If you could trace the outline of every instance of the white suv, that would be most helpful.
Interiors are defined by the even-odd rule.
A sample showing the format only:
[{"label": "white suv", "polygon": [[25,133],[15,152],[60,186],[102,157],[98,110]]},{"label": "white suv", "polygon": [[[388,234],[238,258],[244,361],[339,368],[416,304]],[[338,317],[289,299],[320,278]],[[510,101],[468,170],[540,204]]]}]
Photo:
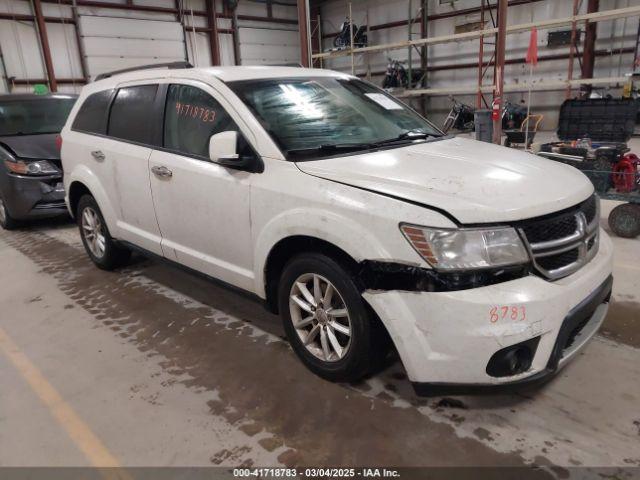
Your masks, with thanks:
[{"label": "white suv", "polygon": [[319,376],[336,381],[355,381],[376,369],[394,345],[419,394],[444,384],[512,384],[549,376],[573,356],[593,336],[605,317],[611,289],[612,243],[599,226],[599,202],[588,179],[574,168],[500,146],[447,136],[414,111],[380,89],[349,75],[325,70],[277,67],[223,67],[150,69],[114,74],[85,87],[61,135],[67,207],[77,220],[87,253],[98,267],[110,270],[123,262],[134,248],[202,273],[261,298],[272,311],[280,313],[291,345],[302,361]]}]

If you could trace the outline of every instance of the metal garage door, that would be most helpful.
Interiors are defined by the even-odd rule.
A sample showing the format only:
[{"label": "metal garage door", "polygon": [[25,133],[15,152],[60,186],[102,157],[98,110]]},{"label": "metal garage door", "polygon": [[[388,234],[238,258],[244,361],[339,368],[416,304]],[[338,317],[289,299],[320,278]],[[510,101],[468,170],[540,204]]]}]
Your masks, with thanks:
[{"label": "metal garage door", "polygon": [[97,74],[140,65],[185,60],[185,45],[182,27],[179,22],[133,19],[110,17],[81,15],[79,23],[84,45],[88,73],[93,80]]},{"label": "metal garage door", "polygon": [[259,28],[239,27],[239,34],[240,54],[242,65],[281,64],[291,64],[300,62],[300,51],[299,34],[297,30],[285,30],[266,28]]}]

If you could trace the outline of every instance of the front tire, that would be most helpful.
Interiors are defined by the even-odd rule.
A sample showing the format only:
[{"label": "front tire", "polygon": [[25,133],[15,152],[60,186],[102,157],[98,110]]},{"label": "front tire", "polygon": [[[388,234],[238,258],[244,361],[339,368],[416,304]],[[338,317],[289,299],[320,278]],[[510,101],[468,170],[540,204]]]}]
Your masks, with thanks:
[{"label": "front tire", "polygon": [[94,198],[90,195],[84,195],[79,201],[76,216],[83,244],[88,255],[94,264],[99,268],[105,270],[112,270],[126,263],[130,257],[131,251],[116,244],[109,232],[103,216]]},{"label": "front tire", "polygon": [[0,225],[3,229],[8,230],[13,230],[19,226],[18,221],[13,218],[10,214],[6,205],[2,197],[0,197]]},{"label": "front tire", "polygon": [[317,253],[307,253],[296,256],[286,265],[281,277],[278,290],[279,306],[286,334],[293,349],[301,360],[312,372],[325,379],[337,382],[352,382],[360,380],[381,365],[387,351],[383,333],[370,312],[353,278],[344,267],[328,256]]}]

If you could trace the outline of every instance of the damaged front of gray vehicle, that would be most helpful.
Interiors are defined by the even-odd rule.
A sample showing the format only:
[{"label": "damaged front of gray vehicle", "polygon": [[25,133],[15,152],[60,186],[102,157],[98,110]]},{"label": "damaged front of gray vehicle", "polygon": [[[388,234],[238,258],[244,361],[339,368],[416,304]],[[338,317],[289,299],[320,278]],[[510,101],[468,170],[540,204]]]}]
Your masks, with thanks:
[{"label": "damaged front of gray vehicle", "polygon": [[14,228],[20,220],[67,215],[64,199],[63,175],[59,152],[58,135],[77,97],[73,95],[0,95],[0,225],[6,229]]}]

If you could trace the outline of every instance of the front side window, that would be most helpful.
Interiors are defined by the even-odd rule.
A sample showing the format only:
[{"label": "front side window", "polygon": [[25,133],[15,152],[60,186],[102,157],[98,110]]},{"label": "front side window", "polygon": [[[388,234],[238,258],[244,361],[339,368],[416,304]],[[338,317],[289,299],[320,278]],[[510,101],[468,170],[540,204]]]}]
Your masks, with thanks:
[{"label": "front side window", "polygon": [[170,85],[168,92],[165,110],[164,137],[164,147],[171,150],[188,155],[209,158],[209,141],[211,136],[217,133],[230,130],[239,131],[238,127],[223,107],[210,95],[199,88],[187,85]]},{"label": "front side window", "polygon": [[11,99],[4,101],[0,101],[0,136],[23,135],[30,135],[60,133],[74,104],[77,99],[70,97],[38,97],[20,101]]},{"label": "front side window", "polygon": [[349,148],[353,150],[372,148],[374,144],[398,141],[412,141],[421,136],[442,136],[442,132],[415,112],[378,88],[356,79],[329,77],[295,78],[232,82],[227,84],[255,114],[265,128],[288,157],[298,160],[302,154],[321,149],[330,152],[340,148]]},{"label": "front side window", "polygon": [[113,103],[109,117],[108,134],[111,137],[149,145],[153,145],[153,108],[158,85],[142,85],[120,88]]}]

